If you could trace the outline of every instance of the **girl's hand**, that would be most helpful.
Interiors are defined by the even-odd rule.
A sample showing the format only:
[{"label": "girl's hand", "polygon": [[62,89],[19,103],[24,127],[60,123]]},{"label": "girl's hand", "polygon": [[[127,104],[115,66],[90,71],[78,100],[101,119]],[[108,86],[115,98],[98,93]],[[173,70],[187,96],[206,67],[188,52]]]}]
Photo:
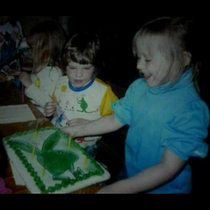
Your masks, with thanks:
[{"label": "girl's hand", "polygon": [[73,138],[77,137],[77,133],[79,132],[80,127],[79,126],[75,126],[71,127],[67,126],[68,127],[64,127],[60,128],[61,131],[67,134],[72,138]]},{"label": "girl's hand", "polygon": [[25,72],[21,72],[19,75],[19,79],[26,88],[30,87],[32,83],[32,81],[29,74]]},{"label": "girl's hand", "polygon": [[70,127],[84,124],[91,122],[91,120],[87,120],[82,118],[76,118],[78,119],[69,120],[66,124]]},{"label": "girl's hand", "polygon": [[65,127],[61,129],[64,133],[70,134],[70,136],[75,137],[82,137],[86,136],[99,135],[115,131],[122,127],[123,125],[115,118],[114,114],[113,114],[103,117],[102,117],[96,120],[89,120],[81,119],[81,118],[75,122],[73,121],[73,123],[70,122],[70,126]]},{"label": "girl's hand", "polygon": [[80,137],[78,136],[77,136],[80,132],[81,134],[81,130],[84,130],[86,124],[91,122],[94,120],[87,120],[82,118],[79,118],[71,120],[66,123],[69,126],[61,128],[60,130],[65,133],[69,134],[72,138],[76,137]]},{"label": "girl's hand", "polygon": [[54,115],[54,114],[56,110],[56,104],[57,106],[56,102],[49,102],[47,103],[46,103],[44,108],[44,112],[47,117]]}]

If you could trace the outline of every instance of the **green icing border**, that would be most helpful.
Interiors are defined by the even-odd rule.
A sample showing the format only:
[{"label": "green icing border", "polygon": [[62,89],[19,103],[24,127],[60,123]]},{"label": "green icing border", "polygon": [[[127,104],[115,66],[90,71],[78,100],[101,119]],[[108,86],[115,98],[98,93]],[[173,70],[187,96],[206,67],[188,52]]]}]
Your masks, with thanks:
[{"label": "green icing border", "polygon": [[[68,187],[69,185],[73,185],[79,181],[82,181],[87,179],[94,175],[96,175],[101,176],[104,172],[104,171],[101,167],[83,148],[73,141],[70,143],[74,144],[72,145],[82,152],[82,154],[86,155],[92,164],[96,167],[96,171],[94,172],[89,172],[88,174],[84,174],[82,177],[78,175],[77,177],[76,175],[76,179],[72,179],[67,181],[62,181],[61,184],[56,183],[54,186],[50,186],[47,190],[46,187],[38,174],[34,169],[32,165],[28,162],[27,158],[24,155],[21,150],[17,149],[17,148],[10,139],[13,138],[23,136],[27,134],[33,133],[36,129],[28,131],[13,134],[13,135],[8,136],[3,139],[8,146],[13,150],[20,160],[25,167],[29,174],[32,176],[35,183],[42,193],[52,193],[61,189],[64,188]],[[68,140],[68,136],[64,133],[62,132],[58,129],[54,127],[47,127],[43,128],[37,129],[38,132],[42,131],[51,130],[59,131],[60,136],[65,139]]]}]

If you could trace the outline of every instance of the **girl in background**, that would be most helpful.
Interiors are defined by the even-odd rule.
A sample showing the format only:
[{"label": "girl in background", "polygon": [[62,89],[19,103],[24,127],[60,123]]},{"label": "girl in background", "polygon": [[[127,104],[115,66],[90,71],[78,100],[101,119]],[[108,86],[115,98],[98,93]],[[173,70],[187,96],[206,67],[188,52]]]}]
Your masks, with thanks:
[{"label": "girl in background", "polygon": [[31,75],[26,72],[19,72],[19,78],[22,83],[25,87],[25,93],[32,101],[34,103],[38,106],[39,110],[44,114],[44,110],[43,108],[47,102],[52,101],[49,95],[54,88],[57,81],[63,75],[61,63],[61,59],[63,46],[65,42],[65,35],[62,28],[55,22],[51,20],[47,20],[37,25],[31,29],[27,38],[27,42],[31,49],[31,53],[33,60],[33,69]]}]

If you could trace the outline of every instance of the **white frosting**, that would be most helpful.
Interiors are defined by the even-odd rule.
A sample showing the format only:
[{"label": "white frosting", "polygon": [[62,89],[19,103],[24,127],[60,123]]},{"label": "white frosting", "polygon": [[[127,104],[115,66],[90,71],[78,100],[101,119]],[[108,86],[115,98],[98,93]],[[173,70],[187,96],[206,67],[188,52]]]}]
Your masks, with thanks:
[{"label": "white frosting", "polygon": [[[82,173],[87,174],[91,171],[92,172],[96,170],[94,164],[97,162],[91,158],[77,143],[73,142],[69,149],[68,144],[69,144],[68,139],[61,136],[57,144],[52,150],[70,151],[76,154],[79,158],[73,165],[75,172],[79,168],[84,172]],[[9,158],[16,170],[17,170],[28,189],[32,193],[41,193],[41,190],[37,186],[34,180],[34,177],[30,175],[26,168],[23,164],[19,157],[15,154],[14,150],[10,148],[8,144],[7,145],[4,140],[3,142]],[[20,142],[25,144],[29,144],[34,146],[40,150],[42,150],[42,146],[45,141],[51,134],[55,133],[55,128],[51,128],[53,129],[47,130],[39,129],[39,131],[36,139],[34,141],[34,132],[27,132],[23,135],[14,135],[5,138],[14,142]],[[61,184],[62,180],[53,180],[53,175],[45,169],[44,176],[43,175],[43,167],[37,160],[37,154],[32,159],[32,153],[25,151],[22,148],[21,151],[38,174],[44,184],[46,189],[52,186],[53,187],[56,183]],[[100,176],[98,175],[94,175],[84,180],[76,182],[74,185],[68,185],[66,188],[62,187],[61,189],[52,193],[69,193],[77,190],[106,180],[110,178],[109,172],[105,169],[98,163],[96,163],[102,167],[100,168],[105,172]],[[69,171],[71,170],[67,170],[60,176],[64,177],[68,177],[71,179],[75,179],[75,176]]]}]

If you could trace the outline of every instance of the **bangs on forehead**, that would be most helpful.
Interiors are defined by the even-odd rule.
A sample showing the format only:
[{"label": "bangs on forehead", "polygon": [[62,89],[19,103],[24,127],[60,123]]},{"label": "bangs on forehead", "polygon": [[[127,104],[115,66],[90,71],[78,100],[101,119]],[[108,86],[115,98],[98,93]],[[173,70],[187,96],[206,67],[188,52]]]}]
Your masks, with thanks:
[{"label": "bangs on forehead", "polygon": [[81,64],[85,65],[86,64],[91,64],[92,62],[90,57],[89,59],[89,56],[84,53],[78,52],[77,51],[75,52],[76,51],[70,53],[70,58],[69,56],[70,61],[71,61]]},{"label": "bangs on forehead", "polygon": [[140,36],[136,38],[135,49],[134,55],[135,53],[136,55],[139,54],[144,53],[142,54],[151,55],[152,53],[152,51],[150,39],[148,36]]},{"label": "bangs on forehead", "polygon": [[138,36],[137,36],[135,41],[136,49],[134,49],[134,54],[141,53],[145,53],[149,56],[153,56],[155,52],[160,52],[164,53],[164,52],[168,51],[170,44],[168,39],[163,35],[157,35],[143,34]]}]

